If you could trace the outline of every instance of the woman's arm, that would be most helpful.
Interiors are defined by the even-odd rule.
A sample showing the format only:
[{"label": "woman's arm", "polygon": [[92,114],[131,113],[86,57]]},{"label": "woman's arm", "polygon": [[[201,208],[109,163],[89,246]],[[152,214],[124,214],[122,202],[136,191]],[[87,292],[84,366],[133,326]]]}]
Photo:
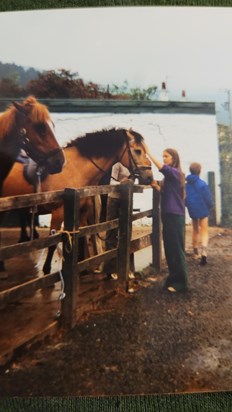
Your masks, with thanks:
[{"label": "woman's arm", "polygon": [[143,145],[146,153],[150,159],[153,163],[158,169],[159,171],[163,166],[163,164],[159,161],[152,155],[151,154],[146,144],[143,141]]}]

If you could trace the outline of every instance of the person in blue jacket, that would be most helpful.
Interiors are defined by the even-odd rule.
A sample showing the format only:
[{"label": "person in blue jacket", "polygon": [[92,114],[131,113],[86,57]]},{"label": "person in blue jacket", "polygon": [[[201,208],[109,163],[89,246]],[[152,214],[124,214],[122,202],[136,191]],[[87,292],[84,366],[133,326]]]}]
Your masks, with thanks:
[{"label": "person in blue jacket", "polygon": [[198,259],[199,255],[199,232],[201,235],[201,254],[200,265],[204,266],[207,262],[208,233],[208,219],[210,211],[213,207],[213,202],[211,194],[208,186],[204,180],[200,179],[201,167],[199,163],[195,162],[191,164],[189,169],[191,174],[188,175],[186,179],[186,206],[192,221],[193,230],[192,235],[192,242],[194,258]]},{"label": "person in blue jacket", "polygon": [[169,272],[164,284],[164,289],[170,292],[183,292],[188,290],[188,280],[184,244],[185,222],[185,177],[182,171],[178,152],[172,148],[168,148],[163,151],[163,162],[161,162],[152,155],[146,145],[144,145],[147,154],[151,160],[161,173],[163,174],[164,178],[159,184],[154,180],[150,185],[160,192],[161,196],[161,214],[163,230],[163,239],[165,255]]}]

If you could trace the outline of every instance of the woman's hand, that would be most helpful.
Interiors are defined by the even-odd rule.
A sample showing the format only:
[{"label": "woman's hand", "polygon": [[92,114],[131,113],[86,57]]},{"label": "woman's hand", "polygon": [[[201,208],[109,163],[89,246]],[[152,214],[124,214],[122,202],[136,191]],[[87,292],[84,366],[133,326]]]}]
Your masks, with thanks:
[{"label": "woman's hand", "polygon": [[161,189],[159,184],[158,184],[157,180],[153,180],[151,183],[151,186],[154,188],[158,191],[160,191],[160,189]]}]

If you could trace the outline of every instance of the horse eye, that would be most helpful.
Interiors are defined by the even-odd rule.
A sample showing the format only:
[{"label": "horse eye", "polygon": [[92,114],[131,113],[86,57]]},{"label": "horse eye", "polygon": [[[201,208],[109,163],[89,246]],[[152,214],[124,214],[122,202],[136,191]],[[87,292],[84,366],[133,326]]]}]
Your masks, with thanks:
[{"label": "horse eye", "polygon": [[44,123],[38,123],[34,125],[34,127],[37,133],[43,136],[44,134],[45,136],[46,131],[46,127]]},{"label": "horse eye", "polygon": [[141,155],[141,150],[139,149],[135,149],[134,151],[137,155]]}]

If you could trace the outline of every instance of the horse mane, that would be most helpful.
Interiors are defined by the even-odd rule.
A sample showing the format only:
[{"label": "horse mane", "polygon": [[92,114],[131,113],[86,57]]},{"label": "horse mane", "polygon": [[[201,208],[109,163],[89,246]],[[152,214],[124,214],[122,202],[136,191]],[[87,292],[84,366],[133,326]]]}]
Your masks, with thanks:
[{"label": "horse mane", "polygon": [[[46,106],[38,102],[34,96],[29,96],[21,103],[28,111],[28,116],[33,123],[43,123],[51,120],[49,111]],[[16,115],[17,109],[12,103],[5,112],[0,115],[0,139],[10,133],[14,126],[16,119]]]},{"label": "horse mane", "polygon": [[[65,147],[76,147],[81,155],[88,157],[96,157],[98,158],[102,156],[107,157],[112,157],[122,146],[128,138],[126,134],[127,130],[122,128],[113,128],[109,129],[104,129],[100,131],[91,132],[70,141]],[[137,143],[141,143],[143,137],[138,133],[130,130],[130,134],[132,134]]]},{"label": "horse mane", "polygon": [[29,96],[23,103],[25,106],[30,108],[30,112],[29,116],[30,120],[34,123],[38,123],[42,122],[43,123],[48,121],[51,120],[50,114],[48,109],[46,105],[43,104],[38,102],[34,96]]}]

